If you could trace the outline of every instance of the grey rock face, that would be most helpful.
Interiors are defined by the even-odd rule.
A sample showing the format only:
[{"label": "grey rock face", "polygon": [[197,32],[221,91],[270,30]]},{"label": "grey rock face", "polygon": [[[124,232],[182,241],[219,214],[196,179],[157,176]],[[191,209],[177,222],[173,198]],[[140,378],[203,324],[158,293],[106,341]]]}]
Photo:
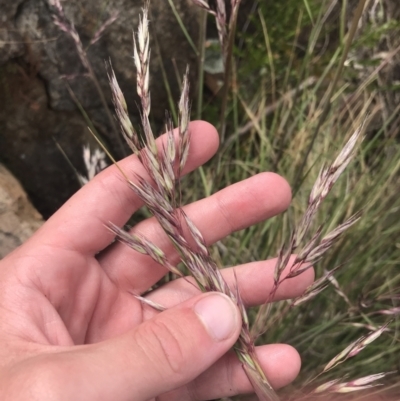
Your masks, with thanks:
[{"label": "grey rock face", "polygon": [[19,32],[15,28],[14,20],[17,13],[18,8],[23,1],[24,0],[18,0],[16,1],[0,1],[0,65],[8,61],[10,58],[17,57],[23,54],[23,39]]},{"label": "grey rock face", "polygon": [[[110,60],[126,98],[133,122],[137,124],[139,120],[132,49],[132,30],[137,27],[143,0],[112,0],[107,2],[92,0],[73,0],[61,2],[67,17],[75,26],[99,84],[98,89],[84,66],[71,37],[54,25],[48,4],[45,0],[24,0],[18,1],[0,0],[1,19],[0,40],[0,105],[0,158],[19,179],[42,214],[46,217],[53,213],[79,186],[74,173],[56,146],[57,141],[74,166],[83,173],[82,146],[92,141],[86,127],[92,124],[114,155],[119,159],[128,153],[123,147],[120,138],[115,132],[99,95],[99,87],[110,109],[112,108],[105,61]],[[170,108],[162,71],[165,71],[175,104],[179,97],[179,83],[177,79],[189,64],[194,78],[196,67],[196,55],[185,38],[167,1],[151,1],[151,60],[152,119],[157,131],[161,129],[166,109]],[[198,40],[198,10],[190,0],[174,0],[177,9],[194,43]],[[114,12],[120,12],[117,20],[106,29],[100,40],[90,46],[91,40],[101,26]]]}]

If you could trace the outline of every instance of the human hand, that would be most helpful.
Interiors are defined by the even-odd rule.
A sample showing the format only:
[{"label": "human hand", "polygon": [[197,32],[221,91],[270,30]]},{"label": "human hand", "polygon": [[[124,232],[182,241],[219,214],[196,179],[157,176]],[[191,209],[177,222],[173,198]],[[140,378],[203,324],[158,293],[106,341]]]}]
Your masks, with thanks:
[{"label": "human hand", "polygon": [[[178,279],[148,293],[147,298],[168,308],[160,313],[142,304],[131,294],[142,294],[166,274],[166,270],[146,256],[137,253],[118,243],[113,243],[113,235],[104,227],[109,221],[122,227],[142,203],[128,186],[115,166],[111,166],[82,188],[27,242],[0,262],[0,399],[4,401],[35,400],[114,401],[159,399],[164,400],[207,400],[251,391],[252,387],[235,355],[231,350],[241,329],[240,315],[235,304],[223,295],[215,293],[203,294],[186,280]],[[200,230],[208,243],[212,244],[233,232],[268,218],[286,209],[290,201],[290,190],[283,178],[271,173],[264,173],[229,187],[208,198],[186,206],[185,211]],[[247,307],[265,303],[272,287],[274,260],[246,264],[223,270],[224,279],[233,287],[237,285]],[[258,347],[257,352],[263,368],[272,385],[277,388],[287,384],[294,379],[300,369],[300,360],[296,350],[286,345],[275,344]],[[218,147],[218,137],[214,128],[204,122],[193,122],[191,126],[191,148],[185,172],[193,170],[211,157]],[[176,264],[180,259],[155,219],[148,219],[133,228],[164,250],[170,261]],[[309,270],[297,277],[286,281],[278,288],[275,299],[291,298],[300,295],[313,279],[313,272]],[[136,174],[146,176],[136,156],[131,156],[118,163],[133,181]]]}]

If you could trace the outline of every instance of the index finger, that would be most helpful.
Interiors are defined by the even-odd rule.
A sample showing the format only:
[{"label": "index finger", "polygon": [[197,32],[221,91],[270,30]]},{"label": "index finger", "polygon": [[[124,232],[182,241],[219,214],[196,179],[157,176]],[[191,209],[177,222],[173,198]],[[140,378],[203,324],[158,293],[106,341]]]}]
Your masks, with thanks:
[{"label": "index finger", "polygon": [[[129,187],[116,166],[112,165],[102,172],[80,190],[55,213],[38,232],[34,241],[40,241],[48,245],[89,254],[95,254],[110,244],[114,237],[104,226],[111,221],[115,224],[122,226],[127,222],[134,212],[142,206],[142,202]],[[191,138],[188,160],[184,169],[184,173],[190,172],[210,159],[218,149],[218,135],[216,129],[211,125],[203,121],[191,122],[189,127]],[[135,181],[138,174],[146,179],[147,175],[137,157],[132,155],[117,163],[131,181]],[[162,144],[166,139],[165,134],[157,139],[157,145],[161,148]]]}]

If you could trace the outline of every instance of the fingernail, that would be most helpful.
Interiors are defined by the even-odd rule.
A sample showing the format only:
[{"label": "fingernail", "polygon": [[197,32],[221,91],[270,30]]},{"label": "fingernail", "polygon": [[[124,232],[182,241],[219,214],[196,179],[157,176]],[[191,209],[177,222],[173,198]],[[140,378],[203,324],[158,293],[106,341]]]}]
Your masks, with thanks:
[{"label": "fingernail", "polygon": [[213,293],[206,295],[195,304],[194,310],[204,325],[211,337],[212,337],[217,341],[221,341],[230,337],[236,329],[238,322],[238,314],[237,309],[232,300],[224,294]]}]

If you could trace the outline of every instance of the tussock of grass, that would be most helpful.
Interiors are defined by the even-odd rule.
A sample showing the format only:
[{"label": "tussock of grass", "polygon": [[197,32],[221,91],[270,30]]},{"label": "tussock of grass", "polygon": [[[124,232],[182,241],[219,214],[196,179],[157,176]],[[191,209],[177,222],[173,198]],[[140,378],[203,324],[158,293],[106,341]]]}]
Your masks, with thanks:
[{"label": "tussock of grass", "polygon": [[[236,234],[214,247],[213,254],[222,266],[275,257],[306,209],[310,191],[322,166],[333,158],[367,115],[366,136],[354,161],[335,186],[316,217],[314,229],[324,224],[326,233],[361,209],[363,216],[338,242],[316,266],[317,278],[337,267],[341,266],[322,293],[300,306],[291,307],[285,302],[275,304],[262,321],[263,335],[259,342],[286,342],[296,347],[302,356],[303,364],[299,378],[287,393],[305,386],[315,376],[323,371],[324,366],[351,343],[390,322],[382,335],[356,356],[318,377],[312,384],[312,388],[340,377],[344,382],[382,372],[397,371],[400,352],[399,334],[400,262],[400,201],[398,194],[400,179],[400,148],[398,129],[399,107],[389,107],[388,99],[396,96],[395,88],[385,97],[389,81],[383,70],[398,54],[393,36],[397,26],[388,14],[374,19],[373,13],[384,12],[371,3],[360,17],[362,30],[355,31],[355,41],[346,56],[341,60],[348,38],[347,23],[351,15],[345,3],[342,9],[331,9],[332,2],[310,2],[300,6],[296,1],[298,18],[277,27],[271,23],[271,10],[260,2],[258,12],[251,16],[252,33],[248,35],[239,31],[241,43],[251,47],[246,60],[246,48],[236,49],[233,64],[233,78],[226,118],[226,140],[222,143],[220,155],[209,164],[196,184],[204,183],[204,192],[209,193],[262,171],[274,171],[284,176],[295,190],[291,208],[283,215]],[[353,67],[355,55],[366,53],[361,48],[367,39],[372,57],[386,45],[386,51],[372,67],[368,65],[360,71]],[[380,379],[385,386],[373,388],[374,392],[400,394],[398,373]],[[287,27],[285,49],[275,48],[274,33]],[[201,196],[190,181],[184,191],[190,200]],[[391,38],[386,44],[383,36],[375,35],[372,43],[370,30],[376,30],[379,23],[385,26],[379,31]],[[215,115],[206,108],[220,107],[216,100],[205,105],[202,116]],[[309,31],[309,39],[299,57],[299,50],[304,30]],[[341,65],[343,69],[334,88],[330,85]],[[331,41],[336,40],[336,46],[322,46],[327,34]],[[252,66],[251,61],[260,66],[257,71]]]}]

